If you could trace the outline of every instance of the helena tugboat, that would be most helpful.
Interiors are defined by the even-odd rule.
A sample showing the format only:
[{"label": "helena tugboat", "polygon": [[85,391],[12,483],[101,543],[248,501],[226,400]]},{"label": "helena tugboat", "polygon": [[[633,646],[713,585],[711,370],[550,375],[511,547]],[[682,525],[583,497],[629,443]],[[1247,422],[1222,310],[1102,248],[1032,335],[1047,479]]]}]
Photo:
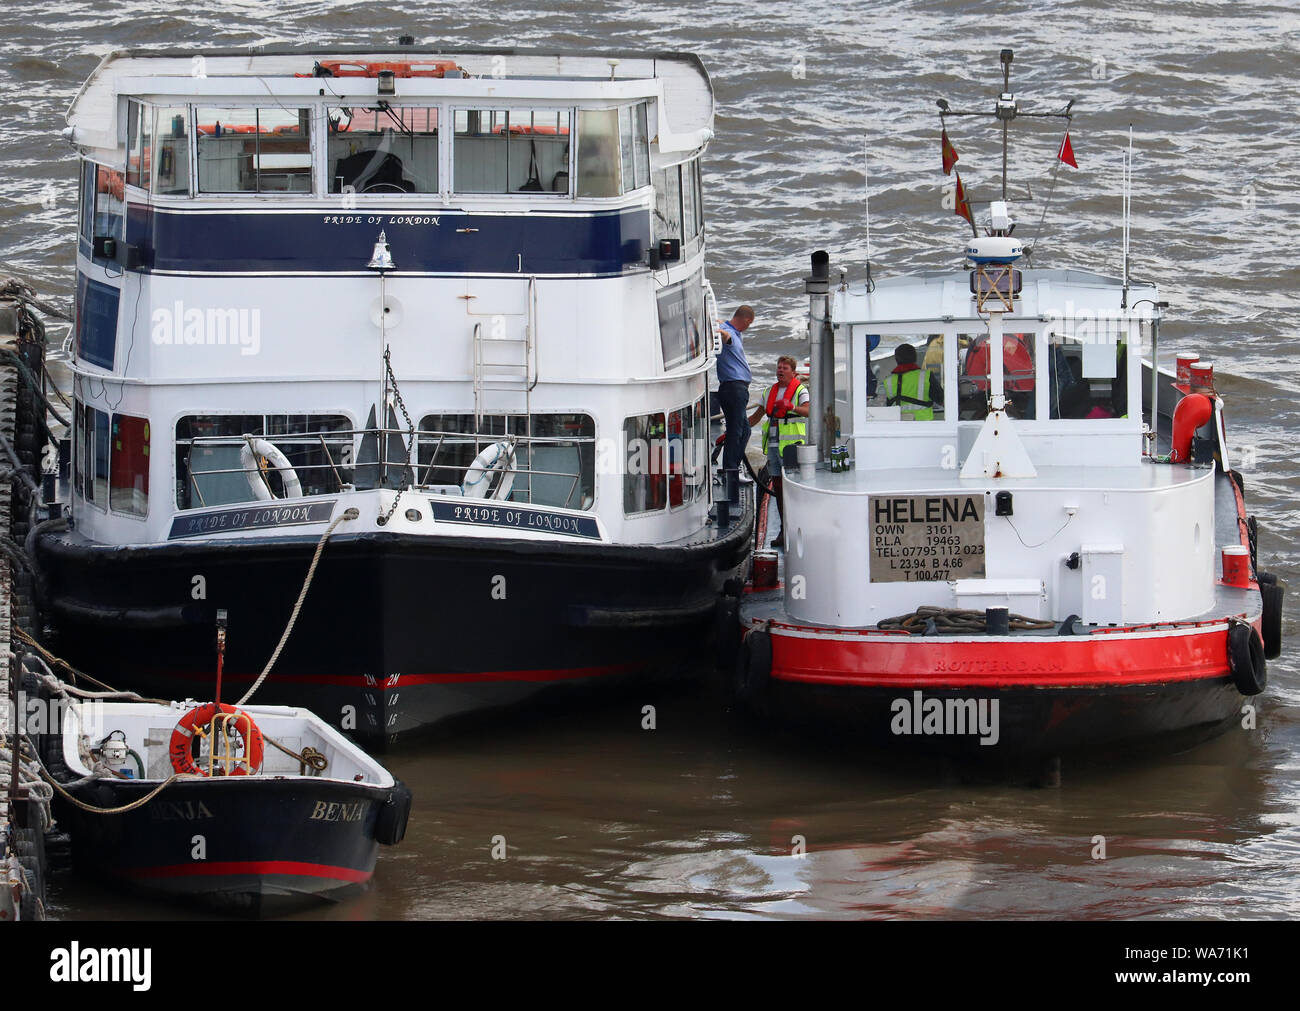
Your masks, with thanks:
[{"label": "helena tugboat", "polygon": [[[721,528],[709,518],[707,378],[714,307],[705,275],[700,160],[712,135],[713,95],[707,74],[694,56],[428,51],[406,39],[395,50],[126,52],[106,57],[71,104],[67,134],[81,156],[72,486],[67,530],[45,530],[37,545],[46,613],[65,657],[121,685],[164,697],[189,694],[208,675],[215,610],[226,609],[238,642],[227,658],[226,680],[246,684],[262,671],[292,613],[297,623],[258,700],[306,705],[374,747],[454,715],[523,700],[552,685],[585,686],[677,671],[707,629],[721,588],[746,561],[752,509]],[[300,612],[295,609],[315,551],[320,565]]]},{"label": "helena tugboat", "polygon": [[74,861],[87,870],[132,888],[243,915],[276,915],[319,902],[339,900],[358,892],[372,877],[380,844],[395,844],[403,838],[410,807],[410,791],[358,747],[308,711],[284,707],[73,701],[62,707],[62,730],[43,741],[44,761],[63,791],[55,800],[59,820],[72,836]]},{"label": "helena tugboat", "polygon": [[[780,587],[749,584],[738,605],[744,637],[733,687],[754,709],[847,725],[878,744],[980,755],[1056,756],[1082,750],[1106,751],[1208,735],[1242,718],[1243,699],[1266,687],[1266,657],[1278,656],[1283,584],[1257,568],[1255,528],[1225,434],[1223,400],[1214,391],[1212,366],[1181,355],[1178,374],[1154,368],[1163,303],[1155,286],[1073,269],[1017,269],[1022,250],[1005,199],[1001,200],[994,200],[982,235],[958,177],[958,214],[970,221],[966,270],[834,285],[825,252],[815,254],[809,279],[813,404],[808,446],[795,447],[785,482],[786,545]],[[994,112],[943,115],[989,115],[1004,128],[1021,113],[1005,81]],[[830,405],[847,435],[839,447],[818,404]],[[951,169],[957,155],[944,130],[944,169]],[[1067,127],[1059,159],[1075,161]]]}]

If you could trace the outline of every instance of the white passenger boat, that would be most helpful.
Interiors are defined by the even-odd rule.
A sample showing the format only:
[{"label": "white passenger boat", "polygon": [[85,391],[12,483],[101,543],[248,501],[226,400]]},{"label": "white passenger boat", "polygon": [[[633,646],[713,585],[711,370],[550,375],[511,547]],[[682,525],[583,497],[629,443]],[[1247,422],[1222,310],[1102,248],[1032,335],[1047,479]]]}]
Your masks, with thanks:
[{"label": "white passenger boat", "polygon": [[[833,281],[826,252],[815,253],[807,286],[811,308],[813,433],[784,478],[786,545],[780,584],[759,578],[737,604],[744,636],[733,686],[756,710],[849,726],[860,736],[897,749],[917,747],[985,756],[1127,748],[1209,733],[1245,719],[1242,700],[1266,687],[1266,657],[1278,656],[1283,585],[1257,567],[1255,534],[1210,366],[1183,355],[1185,375],[1155,368],[1163,302],[1155,285],[1074,269],[1020,266],[1021,244],[1006,199],[990,201],[988,216],[972,238],[940,240],[968,257],[965,270]],[[1024,114],[1006,86],[993,111],[958,114],[940,101],[945,116],[986,115],[1003,127]],[[827,465],[839,443],[849,452],[847,464]],[[756,562],[756,573],[774,577],[778,567]],[[843,438],[825,422],[829,403]]]},{"label": "white passenger boat", "polygon": [[402,44],[390,51],[273,49],[115,53],[105,58],[70,105],[67,133],[82,166],[75,338],[75,445],[69,528],[41,536],[44,602],[64,656],[118,684],[165,697],[200,694],[212,668],[215,612],[227,609],[232,639],[224,677],[238,689],[260,674],[290,618],[314,553],[329,536],[297,622],[257,701],[305,705],[375,745],[457,714],[520,701],[552,685],[582,686],[674,672],[701,643],[721,587],[747,559],[750,513],[720,530],[710,520],[707,388],[714,310],[705,272],[700,163],[712,135],[713,95],[707,72],[692,55],[435,51]]}]

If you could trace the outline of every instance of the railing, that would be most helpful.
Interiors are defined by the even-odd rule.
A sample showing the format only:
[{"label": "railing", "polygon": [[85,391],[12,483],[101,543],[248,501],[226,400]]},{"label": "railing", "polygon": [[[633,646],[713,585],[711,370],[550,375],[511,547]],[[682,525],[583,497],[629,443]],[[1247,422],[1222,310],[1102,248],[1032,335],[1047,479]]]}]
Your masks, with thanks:
[{"label": "railing", "polygon": [[[183,483],[177,490],[179,508],[197,508],[257,500],[252,483],[260,480],[271,498],[284,497],[283,476],[273,482],[280,469],[260,456],[252,466],[203,467],[194,452],[203,447],[253,451],[250,440],[266,440],[285,455],[306,496],[379,488],[435,490],[443,494],[455,494],[482,451],[496,443],[508,443],[514,451],[513,464],[482,467],[486,472],[528,480],[515,482],[508,496],[510,501],[579,509],[587,507],[582,495],[584,471],[589,487],[594,480],[594,435],[541,436],[425,429],[375,428],[303,433],[197,436],[177,440],[178,466],[184,473]],[[573,450],[576,471],[532,467],[535,450],[547,447]],[[532,479],[541,477],[567,481],[567,487],[537,502]],[[213,489],[211,480],[233,475],[243,475],[246,488]],[[460,451],[462,460],[445,460],[445,451]]]}]

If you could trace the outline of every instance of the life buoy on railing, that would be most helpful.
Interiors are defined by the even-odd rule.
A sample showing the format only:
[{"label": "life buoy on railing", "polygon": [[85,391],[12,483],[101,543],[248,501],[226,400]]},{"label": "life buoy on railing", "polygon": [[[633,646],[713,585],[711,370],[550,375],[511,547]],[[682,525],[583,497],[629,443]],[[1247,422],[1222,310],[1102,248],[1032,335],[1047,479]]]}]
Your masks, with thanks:
[{"label": "life buoy on railing", "polygon": [[[243,746],[243,756],[230,762],[230,767],[218,774],[232,776],[256,774],[262,766],[264,751],[264,741],[262,733],[248,713],[228,704],[208,703],[190,710],[184,714],[173,730],[168,752],[175,773],[207,776],[211,774],[194,761],[191,746],[195,734],[212,738],[209,747],[215,747],[216,721],[224,714],[226,725],[233,727],[240,736]],[[221,764],[219,755],[214,763]]]},{"label": "life buoy on railing", "polygon": [[278,473],[283,483],[284,498],[296,498],[302,495],[301,483],[289,460],[279,448],[265,439],[245,435],[240,452],[240,462],[253,496],[259,501],[268,501],[275,497],[265,476],[266,465],[272,466]]},{"label": "life buoy on railing", "polygon": [[463,497],[503,500],[509,496],[515,477],[516,452],[514,442],[507,440],[492,444],[476,457],[467,470],[462,486]]},{"label": "life buoy on railing", "polygon": [[1233,681],[1242,695],[1253,696],[1263,691],[1267,684],[1267,663],[1265,653],[1265,645],[1261,636],[1250,623],[1240,618],[1229,618],[1228,643],[1229,663]]}]

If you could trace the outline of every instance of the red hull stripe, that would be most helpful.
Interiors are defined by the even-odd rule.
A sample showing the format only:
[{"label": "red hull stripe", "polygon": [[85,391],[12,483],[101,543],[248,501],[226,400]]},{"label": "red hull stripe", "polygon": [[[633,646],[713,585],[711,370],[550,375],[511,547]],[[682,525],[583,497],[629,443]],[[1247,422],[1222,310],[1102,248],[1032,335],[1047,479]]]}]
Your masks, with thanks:
[{"label": "red hull stripe", "polygon": [[[495,671],[401,674],[397,685],[484,682],[539,682],[562,681],[614,675],[637,670],[647,666],[641,662],[567,669],[532,669]],[[285,675],[275,674],[272,680],[281,683],[328,685],[356,688],[372,688],[383,686],[367,683],[363,675],[339,675],[319,674]],[[212,682],[212,672],[170,672],[163,672],[166,676],[188,681]],[[251,683],[257,675],[233,674],[226,670],[223,674],[223,681]],[[387,681],[386,675],[379,681]]]},{"label": "red hull stripe", "polygon": [[293,861],[229,861],[225,862],[197,862],[185,864],[123,869],[126,876],[137,878],[166,878],[253,875],[287,875],[334,879],[352,882],[363,882],[370,879],[373,872],[337,866]]},{"label": "red hull stripe", "polygon": [[932,639],[882,637],[847,640],[788,635],[777,626],[770,629],[773,653],[772,678],[780,681],[849,686],[904,688],[1055,688],[1078,687],[1096,688],[1194,681],[1230,677],[1225,630],[1148,637],[1085,636],[1036,641],[1027,637],[1010,646],[1006,641],[947,641]]}]

